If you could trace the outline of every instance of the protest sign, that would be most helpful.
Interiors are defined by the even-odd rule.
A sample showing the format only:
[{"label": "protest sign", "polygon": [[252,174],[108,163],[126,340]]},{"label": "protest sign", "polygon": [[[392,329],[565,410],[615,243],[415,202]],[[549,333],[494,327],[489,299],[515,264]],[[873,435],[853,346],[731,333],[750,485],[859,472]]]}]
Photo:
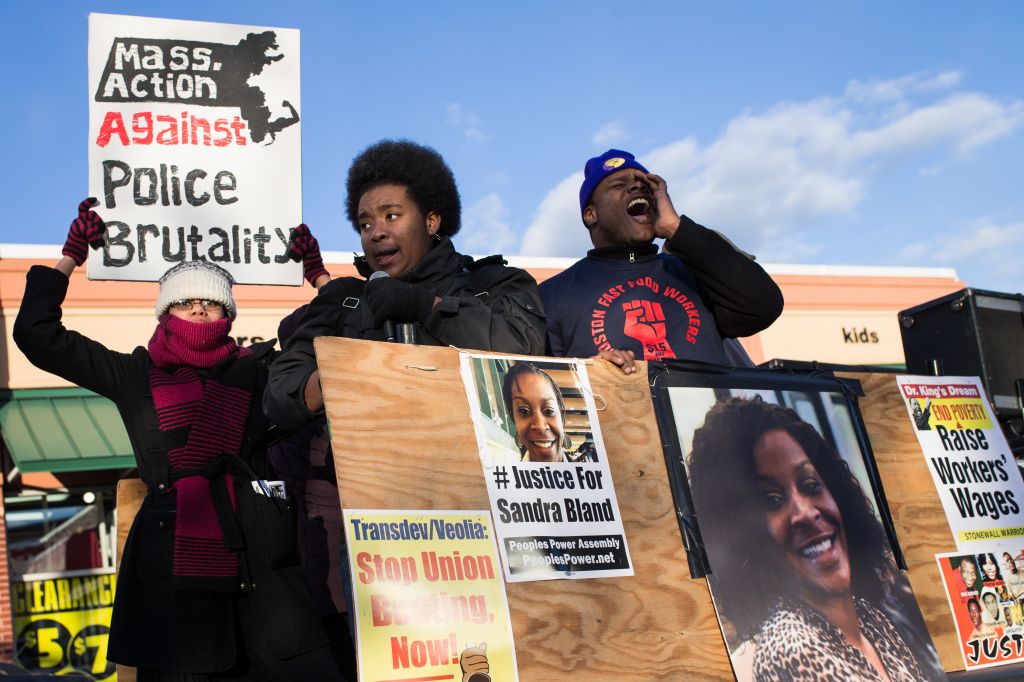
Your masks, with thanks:
[{"label": "protest sign", "polygon": [[[875,471],[859,412],[835,379],[770,376],[763,373],[736,371],[728,375],[676,372],[657,377],[656,392],[671,465],[685,464],[686,493],[699,528],[690,534],[691,563],[700,565],[698,554],[704,549],[708,585],[737,680],[798,679],[827,673],[838,679],[945,680],[937,653],[907,579],[893,562],[894,551],[879,512],[883,507],[872,483]],[[869,642],[876,656],[870,663],[850,642]]]},{"label": "protest sign", "polygon": [[209,260],[227,269],[239,283],[301,284],[301,266],[287,259],[286,249],[291,229],[301,222],[301,185],[299,103],[299,35],[298,30],[96,14],[89,18],[89,193],[101,200],[96,210],[108,224],[102,253],[87,260],[90,279],[155,280],[182,260]]},{"label": "protest sign", "polygon": [[106,660],[107,644],[116,580],[113,570],[32,576],[12,581],[11,587],[14,630],[18,663],[28,670],[57,674],[83,673],[94,679],[107,682],[116,678],[114,663]]},{"label": "protest sign", "polygon": [[1000,427],[993,415],[978,377],[947,377],[897,376],[897,383],[944,509],[958,549],[962,552],[974,552],[975,544],[1007,538],[1024,539],[1024,482]]},{"label": "protest sign", "polygon": [[508,582],[570,578],[574,579],[633,575],[633,571],[609,465],[584,364],[577,360],[553,361],[463,353],[461,365],[505,572]]},{"label": "protest sign", "polygon": [[1019,540],[975,543],[974,548],[980,552],[969,554],[955,553],[937,554],[936,558],[943,581],[966,669],[981,668],[1024,661],[1024,567],[1024,544]]},{"label": "protest sign", "polygon": [[414,511],[345,509],[344,517],[354,596],[360,681],[464,680],[464,673],[487,672],[493,680],[516,681],[518,677],[507,599],[499,569],[493,531],[487,511]]}]

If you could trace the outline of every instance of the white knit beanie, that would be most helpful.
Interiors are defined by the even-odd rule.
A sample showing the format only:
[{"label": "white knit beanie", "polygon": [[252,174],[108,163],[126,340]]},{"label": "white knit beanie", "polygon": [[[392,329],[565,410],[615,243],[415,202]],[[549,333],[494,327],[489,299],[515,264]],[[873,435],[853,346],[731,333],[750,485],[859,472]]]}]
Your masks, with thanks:
[{"label": "white knit beanie", "polygon": [[160,292],[155,305],[155,313],[158,318],[169,309],[172,302],[179,300],[204,299],[218,302],[224,305],[228,317],[234,319],[237,314],[236,305],[232,295],[231,288],[234,282],[229,272],[215,264],[202,260],[183,262],[169,269],[159,280]]}]

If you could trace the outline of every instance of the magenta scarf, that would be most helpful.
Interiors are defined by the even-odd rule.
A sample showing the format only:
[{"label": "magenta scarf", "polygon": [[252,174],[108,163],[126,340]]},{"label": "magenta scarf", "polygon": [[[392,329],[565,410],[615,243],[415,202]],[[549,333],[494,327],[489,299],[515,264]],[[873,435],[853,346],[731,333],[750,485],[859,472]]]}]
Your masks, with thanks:
[{"label": "magenta scarf", "polygon": [[[167,452],[171,472],[198,472],[221,454],[238,455],[242,447],[252,394],[248,389],[221,384],[213,375],[204,379],[195,368],[210,368],[230,357],[243,358],[252,355],[249,349],[239,347],[227,333],[231,324],[229,318],[207,323],[193,323],[164,314],[149,344],[149,352],[155,366],[150,373],[150,385],[161,431],[190,427],[185,445]],[[212,481],[204,475],[194,473],[175,480],[177,518],[173,551],[173,575],[180,581],[194,581],[201,588],[211,580],[227,580],[227,585],[237,585],[239,562],[237,548],[227,546],[211,489]],[[232,475],[224,473],[231,514],[238,513]]]},{"label": "magenta scarf", "polygon": [[149,353],[155,365],[160,368],[177,365],[205,368],[212,367],[239,350],[235,341],[229,334],[233,320],[226,317],[220,320],[204,323],[190,322],[165,313],[159,317],[159,322],[148,346]]}]

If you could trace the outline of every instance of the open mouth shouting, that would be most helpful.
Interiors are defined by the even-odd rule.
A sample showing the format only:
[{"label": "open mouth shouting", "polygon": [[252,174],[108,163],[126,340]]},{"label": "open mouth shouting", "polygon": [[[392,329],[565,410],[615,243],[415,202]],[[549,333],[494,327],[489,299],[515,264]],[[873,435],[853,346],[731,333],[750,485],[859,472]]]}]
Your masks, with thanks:
[{"label": "open mouth shouting", "polygon": [[633,220],[638,223],[647,224],[653,223],[657,216],[657,209],[652,196],[642,189],[638,194],[628,199],[625,208],[626,213]]},{"label": "open mouth shouting", "polygon": [[396,260],[399,250],[395,247],[388,247],[373,251],[373,260],[375,261],[378,270],[384,270]]},{"label": "open mouth shouting", "polygon": [[629,201],[626,208],[628,214],[635,217],[648,214],[651,210],[651,204],[648,198],[643,196],[639,196]]}]

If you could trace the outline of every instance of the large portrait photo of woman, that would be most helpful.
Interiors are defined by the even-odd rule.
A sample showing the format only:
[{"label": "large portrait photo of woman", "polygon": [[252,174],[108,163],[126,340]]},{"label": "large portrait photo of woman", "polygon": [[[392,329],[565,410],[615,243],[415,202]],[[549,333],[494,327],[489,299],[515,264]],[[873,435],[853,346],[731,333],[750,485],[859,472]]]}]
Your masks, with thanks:
[{"label": "large portrait photo of woman", "polygon": [[798,680],[845,679],[892,681],[946,679],[909,584],[894,562],[892,547],[880,519],[855,427],[859,416],[842,393],[805,390],[674,387],[669,392],[692,501],[707,557],[709,587],[738,680]]}]

